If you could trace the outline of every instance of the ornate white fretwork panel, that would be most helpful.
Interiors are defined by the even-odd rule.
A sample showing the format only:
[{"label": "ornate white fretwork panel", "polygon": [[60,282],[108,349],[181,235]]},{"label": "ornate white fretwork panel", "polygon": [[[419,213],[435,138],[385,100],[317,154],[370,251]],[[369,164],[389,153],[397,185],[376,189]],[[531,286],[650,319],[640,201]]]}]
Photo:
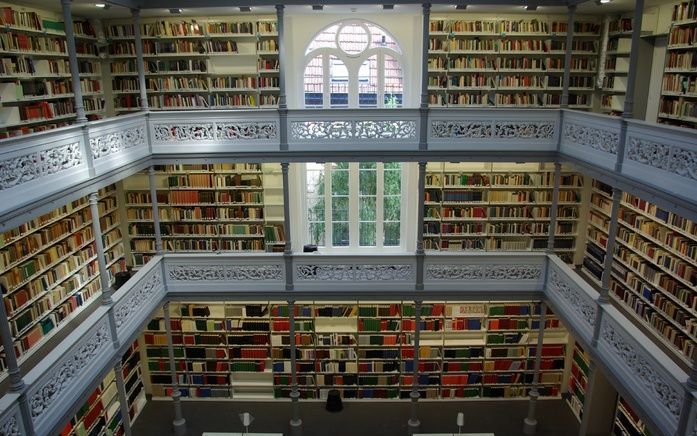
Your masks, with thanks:
[{"label": "ornate white fretwork panel", "polygon": [[158,143],[173,143],[209,141],[233,142],[255,140],[269,140],[278,138],[278,123],[274,121],[244,122],[240,121],[215,122],[164,124],[152,124],[154,141]]},{"label": "ornate white fretwork panel", "polygon": [[163,289],[163,285],[161,273],[159,267],[151,272],[151,275],[135,285],[124,300],[120,301],[115,305],[114,314],[115,323],[120,336],[121,327],[130,320],[140,311],[149,309],[147,303],[155,296],[159,294]]},{"label": "ornate white fretwork panel", "polygon": [[542,265],[521,265],[517,264],[509,265],[474,265],[452,264],[432,264],[426,266],[425,277],[428,280],[454,281],[463,280],[538,280],[542,277],[543,269]]},{"label": "ornate white fretwork panel", "polygon": [[384,120],[380,121],[364,120],[355,121],[341,120],[333,121],[291,121],[290,135],[293,140],[361,139],[366,140],[383,139],[406,140],[416,138],[416,122],[408,120]]},{"label": "ornate white fretwork panel", "polygon": [[93,158],[98,159],[113,154],[118,153],[137,146],[142,146],[146,145],[145,136],[145,126],[135,127],[90,138],[90,146]]},{"label": "ornate white fretwork panel", "polygon": [[0,190],[4,190],[72,168],[81,165],[83,159],[79,143],[74,143],[68,144],[0,161]]},{"label": "ornate white fretwork panel", "polygon": [[595,325],[597,314],[597,305],[595,301],[575,286],[577,285],[567,283],[564,277],[552,266],[550,266],[550,272],[548,288],[554,293],[554,296],[560,297],[565,303],[591,327]]},{"label": "ornate white fretwork panel", "polygon": [[366,264],[300,264],[295,266],[296,276],[299,281],[400,281],[413,280],[415,271],[412,265],[404,265]]},{"label": "ornate white fretwork panel", "polygon": [[564,120],[563,127],[563,136],[564,140],[577,146],[590,148],[615,155],[617,154],[619,139],[619,133],[590,126],[585,126]]},{"label": "ornate white fretwork panel", "polygon": [[670,385],[642,352],[645,352],[634,345],[632,340],[626,337],[627,333],[613,321],[604,316],[600,336],[601,340],[607,344],[616,357],[624,364],[624,368],[632,373],[635,378],[636,383],[642,385],[645,390],[655,397],[653,404],[662,406],[672,419],[677,423],[683,403],[683,392],[679,392],[676,388]]},{"label": "ornate white fretwork panel", "polygon": [[284,276],[284,270],[282,265],[266,264],[257,264],[253,265],[167,265],[167,276],[168,280],[177,281],[250,281],[273,280],[282,280]]},{"label": "ornate white fretwork panel", "polygon": [[63,391],[70,387],[74,387],[83,382],[82,376],[93,361],[104,352],[104,348],[112,342],[105,320],[101,325],[93,331],[92,335],[78,347],[67,352],[68,356],[63,360],[61,364],[52,369],[50,376],[39,385],[32,389],[28,397],[32,417],[37,418],[50,408],[58,399]]},{"label": "ornate white fretwork panel", "polygon": [[627,152],[628,159],[646,165],[672,173],[676,175],[694,180],[697,180],[697,151],[689,150],[678,146],[660,143],[635,137],[629,137],[629,148]]}]

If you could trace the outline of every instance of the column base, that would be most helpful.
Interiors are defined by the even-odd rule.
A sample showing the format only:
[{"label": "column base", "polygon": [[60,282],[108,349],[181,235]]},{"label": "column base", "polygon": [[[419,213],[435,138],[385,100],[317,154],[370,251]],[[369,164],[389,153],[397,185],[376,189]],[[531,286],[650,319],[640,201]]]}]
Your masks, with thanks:
[{"label": "column base", "polygon": [[408,424],[408,433],[410,436],[416,434],[420,432],[420,421],[417,419],[409,419]]},{"label": "column base", "polygon": [[186,421],[183,417],[182,419],[176,420],[176,418],[173,422],[173,426],[174,434],[176,436],[185,436],[187,431],[186,428]]},{"label": "column base", "polygon": [[525,418],[524,421],[523,429],[523,433],[526,435],[533,435],[536,433],[537,421],[535,418]]},{"label": "column base", "polygon": [[296,419],[298,420],[291,419],[290,422],[290,432],[291,436],[301,436],[303,433],[302,424],[302,420],[300,419]]}]

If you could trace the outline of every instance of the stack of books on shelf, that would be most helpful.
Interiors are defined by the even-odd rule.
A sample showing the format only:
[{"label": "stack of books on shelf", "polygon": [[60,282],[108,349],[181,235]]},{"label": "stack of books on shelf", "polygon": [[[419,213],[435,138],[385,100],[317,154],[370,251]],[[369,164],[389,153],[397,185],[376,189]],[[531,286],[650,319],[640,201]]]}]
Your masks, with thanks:
[{"label": "stack of books on shelf", "polygon": [[[412,302],[299,302],[294,305],[295,337],[290,337],[289,306],[283,302],[172,303],[169,308],[172,322],[176,376],[184,396],[195,397],[268,398],[288,397],[291,390],[291,343],[295,344],[296,368],[301,398],[325,398],[330,390],[338,389],[344,398],[408,398],[414,383],[425,398],[504,397],[522,397],[527,395],[531,387],[540,319],[540,305],[536,302],[433,302],[422,304],[417,325],[416,308]],[[563,389],[565,352],[569,335],[556,317],[548,311],[545,324],[545,338],[542,351],[540,392],[544,396],[558,396]],[[146,349],[149,384],[154,396],[169,395],[173,390],[168,358],[163,313],[158,313],[148,326],[143,338]],[[421,333],[418,368],[414,366],[415,353],[414,332],[418,327]]]}]

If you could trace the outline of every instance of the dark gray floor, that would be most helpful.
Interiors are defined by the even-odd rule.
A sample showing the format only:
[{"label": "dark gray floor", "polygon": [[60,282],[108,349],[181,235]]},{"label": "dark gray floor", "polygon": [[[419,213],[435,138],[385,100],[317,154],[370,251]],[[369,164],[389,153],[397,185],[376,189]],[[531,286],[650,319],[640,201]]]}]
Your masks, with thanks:
[{"label": "dark gray floor", "polygon": [[[385,401],[366,400],[362,401],[343,401],[344,409],[337,413],[326,412],[323,402],[301,402],[300,407],[303,424],[303,436],[406,436],[411,404],[407,401]],[[418,404],[418,413],[421,424],[421,432],[457,432],[456,416],[459,411],[465,413],[465,432],[493,432],[497,436],[522,436],[522,424],[527,412],[528,402],[523,400],[495,401],[423,401]],[[204,431],[227,432],[240,432],[244,430],[238,417],[238,413],[249,412],[256,418],[250,428],[250,432],[282,432],[289,436],[290,402],[282,401],[252,402],[220,401],[183,401],[183,409],[189,436],[200,436]],[[572,436],[578,434],[579,424],[563,400],[540,400],[538,404],[538,436]],[[171,425],[173,414],[173,405],[171,401],[149,401],[134,425],[134,436],[172,435]]]}]

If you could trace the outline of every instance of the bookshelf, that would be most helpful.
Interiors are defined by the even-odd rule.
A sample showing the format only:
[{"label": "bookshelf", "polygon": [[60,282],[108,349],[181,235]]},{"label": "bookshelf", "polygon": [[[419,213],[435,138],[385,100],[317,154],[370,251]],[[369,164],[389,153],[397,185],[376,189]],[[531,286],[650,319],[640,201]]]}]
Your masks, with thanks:
[{"label": "bookshelf", "polygon": [[[3,27],[0,33],[0,138],[36,132],[66,125],[75,121],[76,115],[63,19],[54,13],[32,11],[0,4],[0,23]],[[89,21],[77,20],[72,23],[75,35],[83,102],[88,120],[103,118],[105,111],[96,31]]]},{"label": "bookshelf", "polygon": [[[666,344],[684,361],[694,361],[697,315],[695,311],[697,286],[697,224],[633,195],[625,192],[622,197],[618,218],[619,224],[613,261],[610,294],[617,303],[624,306],[637,321],[649,327],[659,340]],[[606,253],[607,236],[611,203],[611,188],[599,181],[593,181],[587,243],[582,269],[590,280],[598,284],[602,274],[602,266]]]},{"label": "bookshelf", "polygon": [[[100,384],[89,396],[87,400],[73,417],[69,421],[60,433],[61,436],[103,435],[110,436],[120,436],[125,434],[114,370],[112,368]],[[138,341],[135,341],[122,357],[124,376],[130,411],[130,423],[134,422],[146,401],[140,369],[139,362]]]},{"label": "bookshelf", "polygon": [[589,374],[590,356],[583,349],[578,342],[574,342],[573,354],[571,364],[566,400],[575,416],[581,421],[583,417],[583,409],[588,381]]},{"label": "bookshelf", "polygon": [[615,415],[615,420],[613,425],[612,434],[616,436],[651,436],[651,434],[637,414],[633,411],[627,402],[620,396],[618,396],[617,407]]},{"label": "bookshelf", "polygon": [[697,57],[693,57],[695,53],[695,39],[694,32],[697,25],[697,12],[693,1],[677,3],[673,8],[671,29],[669,33],[658,118],[658,122],[693,128],[697,123],[697,90],[695,86],[697,78]]},{"label": "bookshelf", "polygon": [[[377,301],[364,302],[350,301],[305,301],[295,303],[296,367],[301,398],[324,399],[330,389],[338,389],[344,398],[368,399],[408,398],[413,384],[414,353],[419,352],[418,388],[424,398],[506,398],[526,396],[531,387],[540,318],[539,302],[425,302],[421,310],[421,339],[418,351],[414,349],[415,309],[413,302]],[[289,397],[290,392],[291,366],[288,305],[282,303],[263,301],[244,302],[171,302],[170,311],[177,375],[184,397],[219,397],[244,399]],[[565,362],[568,334],[557,318],[550,311],[547,317],[541,369],[541,396],[558,397],[566,385]],[[148,369],[144,375],[150,393],[155,397],[170,395],[172,387],[167,352],[164,315],[160,310],[149,324],[143,335],[144,355]]]},{"label": "bookshelf", "polygon": [[627,79],[629,68],[629,57],[631,50],[632,18],[624,17],[619,17],[609,22],[608,31],[608,39],[605,63],[602,72],[602,82],[600,91],[601,97],[601,111],[614,115],[618,115],[622,113],[624,109],[624,98],[627,91]]},{"label": "bookshelf", "polygon": [[[144,20],[141,31],[142,35],[148,103],[151,109],[164,110],[207,108],[211,109],[270,108],[277,107],[280,87],[279,81],[278,38],[275,17],[246,16],[242,17],[201,18],[181,20]],[[105,24],[105,32],[109,42],[112,82],[116,113],[122,113],[139,109],[139,87],[137,75],[133,24],[117,21]]]},{"label": "bookshelf", "polygon": [[[450,15],[431,19],[429,31],[428,82],[430,107],[559,107],[561,102],[567,24],[565,20],[548,17],[533,19],[518,17],[507,19],[482,18],[473,20],[469,13],[466,20],[463,16]],[[594,79],[597,69],[596,59],[598,51],[599,24],[589,21],[578,21],[574,23],[575,38],[572,57],[569,102],[571,109],[591,109],[594,89]]]},{"label": "bookshelf", "polygon": [[[505,250],[523,251],[544,250],[547,246],[547,239],[554,181],[554,170],[540,163],[428,163],[426,171],[426,200],[424,206],[424,249],[445,251],[474,250],[494,251]],[[584,181],[580,174],[562,170],[556,228],[555,251],[568,262],[573,261]]]},{"label": "bookshelf", "polygon": [[[20,358],[43,341],[75,315],[88,302],[97,296],[100,290],[99,275],[91,223],[92,218],[87,197],[83,197],[0,235],[0,281],[4,287],[4,300],[15,344],[15,352]],[[98,206],[108,272],[112,275],[125,269],[122,239],[115,186],[111,185],[99,192]]]},{"label": "bookshelf", "polygon": [[113,369],[108,372],[106,376],[99,386],[90,394],[88,398],[82,406],[66,425],[60,433],[61,436],[70,436],[100,434],[113,435],[124,435],[123,424],[114,371]]},{"label": "bookshelf", "polygon": [[[177,252],[198,251],[283,251],[284,245],[282,177],[279,164],[239,163],[230,164],[172,165],[156,167],[156,178],[160,225],[164,249]],[[128,231],[131,243],[132,265],[138,267],[147,262],[155,254],[155,241],[149,183],[147,170],[123,180],[127,204]]]}]

